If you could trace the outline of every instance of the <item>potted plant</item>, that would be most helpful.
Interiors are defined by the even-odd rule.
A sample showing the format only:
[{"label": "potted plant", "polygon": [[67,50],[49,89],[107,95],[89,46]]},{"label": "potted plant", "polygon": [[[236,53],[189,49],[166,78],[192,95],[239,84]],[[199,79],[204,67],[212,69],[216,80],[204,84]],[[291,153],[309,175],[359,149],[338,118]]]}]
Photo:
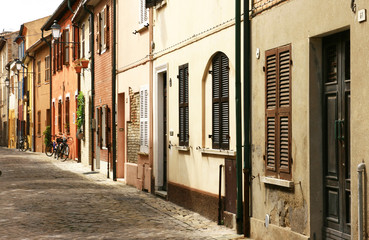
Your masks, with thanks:
[{"label": "potted plant", "polygon": [[81,59],[80,60],[80,61],[82,68],[88,68],[89,60],[84,58],[83,58]]},{"label": "potted plant", "polygon": [[80,91],[78,96],[77,99],[78,108],[77,109],[77,137],[78,139],[82,139],[84,135],[83,128],[83,126],[85,118],[85,100],[84,95],[82,91]]},{"label": "potted plant", "polygon": [[74,61],[74,68],[76,72],[77,73],[81,73],[81,69],[82,67],[80,59],[78,59]]}]

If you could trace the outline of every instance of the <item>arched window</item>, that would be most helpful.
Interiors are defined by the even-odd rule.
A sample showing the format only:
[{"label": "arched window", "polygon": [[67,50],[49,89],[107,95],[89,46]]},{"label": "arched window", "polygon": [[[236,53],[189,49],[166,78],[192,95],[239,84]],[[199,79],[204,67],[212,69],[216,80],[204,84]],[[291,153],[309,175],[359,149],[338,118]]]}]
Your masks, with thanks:
[{"label": "arched window", "polygon": [[215,55],[212,61],[212,128],[212,149],[229,149],[229,87],[229,59],[225,54],[220,52]]}]

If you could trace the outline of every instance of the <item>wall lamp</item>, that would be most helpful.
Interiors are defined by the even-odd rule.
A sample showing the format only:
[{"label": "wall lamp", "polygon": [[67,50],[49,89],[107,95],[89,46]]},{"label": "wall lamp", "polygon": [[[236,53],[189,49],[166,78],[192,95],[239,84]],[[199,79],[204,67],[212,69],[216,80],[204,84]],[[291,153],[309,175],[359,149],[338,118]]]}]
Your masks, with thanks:
[{"label": "wall lamp", "polygon": [[52,35],[53,39],[58,41],[58,43],[69,44],[79,44],[79,42],[62,42],[57,40],[61,37],[61,27],[57,22],[57,20],[54,20],[54,22],[52,26],[50,28],[52,31]]}]

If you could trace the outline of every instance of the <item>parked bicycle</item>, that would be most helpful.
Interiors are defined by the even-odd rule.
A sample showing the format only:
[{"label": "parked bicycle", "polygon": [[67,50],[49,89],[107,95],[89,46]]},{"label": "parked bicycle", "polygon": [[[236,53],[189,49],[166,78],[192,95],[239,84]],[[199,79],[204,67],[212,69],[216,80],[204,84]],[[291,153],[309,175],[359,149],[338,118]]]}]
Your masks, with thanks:
[{"label": "parked bicycle", "polygon": [[46,152],[45,150],[46,155],[50,157],[54,155],[54,159],[55,158],[59,159],[60,158],[65,161],[66,160],[67,160],[69,156],[70,150],[68,143],[68,139],[73,139],[72,137],[68,137],[62,136],[64,137],[57,137],[55,141],[51,142],[46,148]]},{"label": "parked bicycle", "polygon": [[27,151],[29,149],[29,145],[27,136],[21,136],[18,141],[18,145],[19,151]]}]

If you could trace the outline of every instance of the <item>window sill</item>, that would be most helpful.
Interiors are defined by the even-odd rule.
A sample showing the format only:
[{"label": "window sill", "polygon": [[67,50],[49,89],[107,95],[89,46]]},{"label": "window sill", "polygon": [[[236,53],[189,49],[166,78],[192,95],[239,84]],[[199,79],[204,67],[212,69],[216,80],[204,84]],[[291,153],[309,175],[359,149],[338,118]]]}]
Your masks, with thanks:
[{"label": "window sill", "polygon": [[138,33],[142,34],[143,32],[148,30],[149,23],[147,22],[143,23],[140,24],[138,29],[133,31],[134,33]]},{"label": "window sill", "polygon": [[272,177],[262,177],[261,181],[266,184],[278,186],[292,189],[294,186],[294,182],[292,181],[287,180],[279,179]]},{"label": "window sill", "polygon": [[177,146],[177,150],[183,152],[187,152],[191,149],[189,147],[185,146]]},{"label": "window sill", "polygon": [[144,156],[148,156],[150,154],[143,152],[139,152],[136,154]]},{"label": "window sill", "polygon": [[200,149],[200,152],[203,154],[220,155],[223,156],[236,156],[236,151],[230,150],[213,149]]}]

